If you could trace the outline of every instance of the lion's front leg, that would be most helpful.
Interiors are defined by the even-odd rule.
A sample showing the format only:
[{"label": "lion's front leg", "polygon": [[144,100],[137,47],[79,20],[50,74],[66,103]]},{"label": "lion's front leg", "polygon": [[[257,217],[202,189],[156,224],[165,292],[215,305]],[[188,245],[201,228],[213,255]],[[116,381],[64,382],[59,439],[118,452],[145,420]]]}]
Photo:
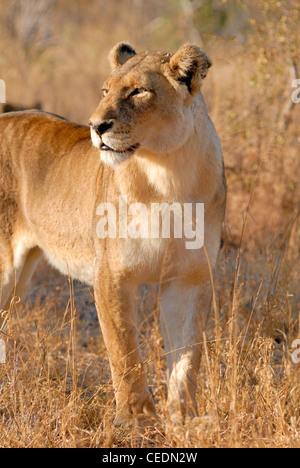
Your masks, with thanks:
[{"label": "lion's front leg", "polygon": [[115,424],[125,427],[134,423],[143,425],[147,424],[151,418],[155,416],[155,408],[147,387],[146,374],[142,366],[138,345],[136,318],[136,287],[117,277],[104,275],[95,281],[95,297],[99,320],[104,339],[109,355],[113,382],[116,398],[116,415]]},{"label": "lion's front leg", "polygon": [[169,371],[168,399],[167,404],[172,423],[179,424],[183,423],[186,417],[197,415],[195,399],[197,380],[197,374],[199,369],[203,336],[211,303],[211,286],[209,280],[196,285],[191,284],[182,280],[174,280],[161,286],[160,300],[161,312],[161,322]]}]

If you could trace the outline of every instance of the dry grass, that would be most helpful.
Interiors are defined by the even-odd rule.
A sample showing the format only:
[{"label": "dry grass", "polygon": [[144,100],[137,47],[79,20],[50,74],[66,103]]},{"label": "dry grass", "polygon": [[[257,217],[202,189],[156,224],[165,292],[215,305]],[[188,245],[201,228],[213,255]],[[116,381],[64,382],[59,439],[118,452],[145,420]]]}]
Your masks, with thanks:
[{"label": "dry grass", "polygon": [[[60,276],[43,264],[36,273],[29,300],[24,304],[12,304],[4,331],[7,348],[7,364],[0,366],[0,447],[300,447],[300,367],[291,361],[292,343],[300,335],[299,246],[299,164],[300,126],[299,109],[295,105],[286,120],[284,113],[291,94],[291,64],[297,62],[299,47],[298,27],[292,2],[262,2],[255,0],[252,4],[251,29],[241,42],[210,35],[201,37],[214,62],[204,87],[205,98],[223,144],[228,184],[228,206],[226,218],[225,243],[220,255],[218,272],[215,279],[216,300],[207,332],[203,337],[203,354],[197,399],[200,417],[189,422],[186,427],[165,433],[163,425],[143,436],[134,431],[125,433],[113,427],[114,403],[107,355],[98,325],[91,291]],[[86,123],[97,103],[101,81],[107,73],[106,55],[113,43],[125,38],[146,47],[174,48],[192,36],[182,22],[178,4],[154,1],[152,10],[141,1],[125,1],[117,9],[113,1],[109,7],[96,0],[87,3],[80,0],[76,9],[73,2],[48,2],[56,23],[50,23],[43,9],[38,12],[40,24],[46,23],[46,37],[38,28],[32,32],[33,44],[25,34],[15,13],[16,21],[13,30],[1,29],[1,78],[7,82],[8,100],[24,105],[41,100],[45,109],[61,114]],[[155,289],[143,288],[140,294],[139,329],[141,349],[160,416],[165,422],[166,366],[157,317]],[[3,22],[9,13],[6,1],[0,15]],[[135,15],[126,12],[130,2],[136,6]],[[143,28],[133,32],[133,26],[138,19]],[[288,42],[283,39],[285,26],[289,31]],[[264,30],[264,13],[269,19]],[[285,22],[280,8],[285,8]]]},{"label": "dry grass", "polygon": [[[139,436],[136,432],[125,433],[113,428],[114,403],[107,356],[99,329],[91,295],[88,290],[77,284],[74,295],[72,283],[66,279],[57,277],[52,271],[35,278],[36,289],[25,307],[17,304],[12,307],[12,316],[6,329],[8,348],[7,364],[0,368],[1,393],[0,400],[0,445],[19,447],[234,447],[300,447],[299,431],[300,366],[291,362],[292,341],[299,335],[299,319],[296,298],[298,279],[293,268],[295,252],[300,242],[294,226],[288,226],[285,235],[271,245],[251,262],[247,253],[242,251],[239,256],[234,249],[223,248],[220,258],[220,270],[217,280],[217,315],[221,320],[216,324],[213,313],[208,332],[203,337],[204,349],[197,400],[200,417],[188,423],[185,428],[164,434],[162,426],[157,432]],[[148,370],[151,389],[161,417],[165,420],[166,368],[161,338],[157,325],[154,291],[141,290],[140,323],[141,348]]]}]

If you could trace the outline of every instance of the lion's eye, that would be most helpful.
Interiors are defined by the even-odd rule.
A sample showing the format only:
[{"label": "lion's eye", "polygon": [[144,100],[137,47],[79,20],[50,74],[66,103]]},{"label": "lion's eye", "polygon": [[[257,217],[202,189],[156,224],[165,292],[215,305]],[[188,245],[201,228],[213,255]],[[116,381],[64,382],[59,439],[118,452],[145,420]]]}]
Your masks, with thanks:
[{"label": "lion's eye", "polygon": [[130,93],[128,97],[131,97],[137,95],[143,94],[148,92],[150,91],[144,88],[136,88],[135,90]]},{"label": "lion's eye", "polygon": [[102,89],[102,94],[104,98],[108,93],[108,90],[106,89]]}]

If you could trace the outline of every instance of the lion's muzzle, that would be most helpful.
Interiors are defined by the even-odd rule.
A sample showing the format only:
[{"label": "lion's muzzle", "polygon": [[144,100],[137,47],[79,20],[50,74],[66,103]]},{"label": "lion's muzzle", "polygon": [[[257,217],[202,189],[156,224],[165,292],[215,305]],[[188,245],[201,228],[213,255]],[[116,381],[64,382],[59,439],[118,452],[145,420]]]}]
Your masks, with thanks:
[{"label": "lion's muzzle", "polygon": [[111,120],[109,121],[104,121],[100,123],[95,122],[91,122],[91,124],[90,124],[98,136],[102,137],[103,133],[104,134],[113,127],[113,121]]}]

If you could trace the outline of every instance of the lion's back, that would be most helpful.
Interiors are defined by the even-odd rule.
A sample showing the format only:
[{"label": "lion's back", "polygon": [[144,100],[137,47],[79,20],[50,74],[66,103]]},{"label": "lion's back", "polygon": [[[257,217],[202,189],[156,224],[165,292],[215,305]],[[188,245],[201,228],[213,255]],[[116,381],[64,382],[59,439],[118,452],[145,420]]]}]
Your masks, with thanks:
[{"label": "lion's back", "polygon": [[11,235],[15,223],[20,213],[25,194],[24,187],[30,185],[33,192],[37,180],[44,180],[54,160],[69,152],[75,144],[83,140],[89,142],[89,128],[84,126],[73,123],[59,116],[35,110],[17,112],[7,113],[0,116],[0,230],[2,234]]}]

